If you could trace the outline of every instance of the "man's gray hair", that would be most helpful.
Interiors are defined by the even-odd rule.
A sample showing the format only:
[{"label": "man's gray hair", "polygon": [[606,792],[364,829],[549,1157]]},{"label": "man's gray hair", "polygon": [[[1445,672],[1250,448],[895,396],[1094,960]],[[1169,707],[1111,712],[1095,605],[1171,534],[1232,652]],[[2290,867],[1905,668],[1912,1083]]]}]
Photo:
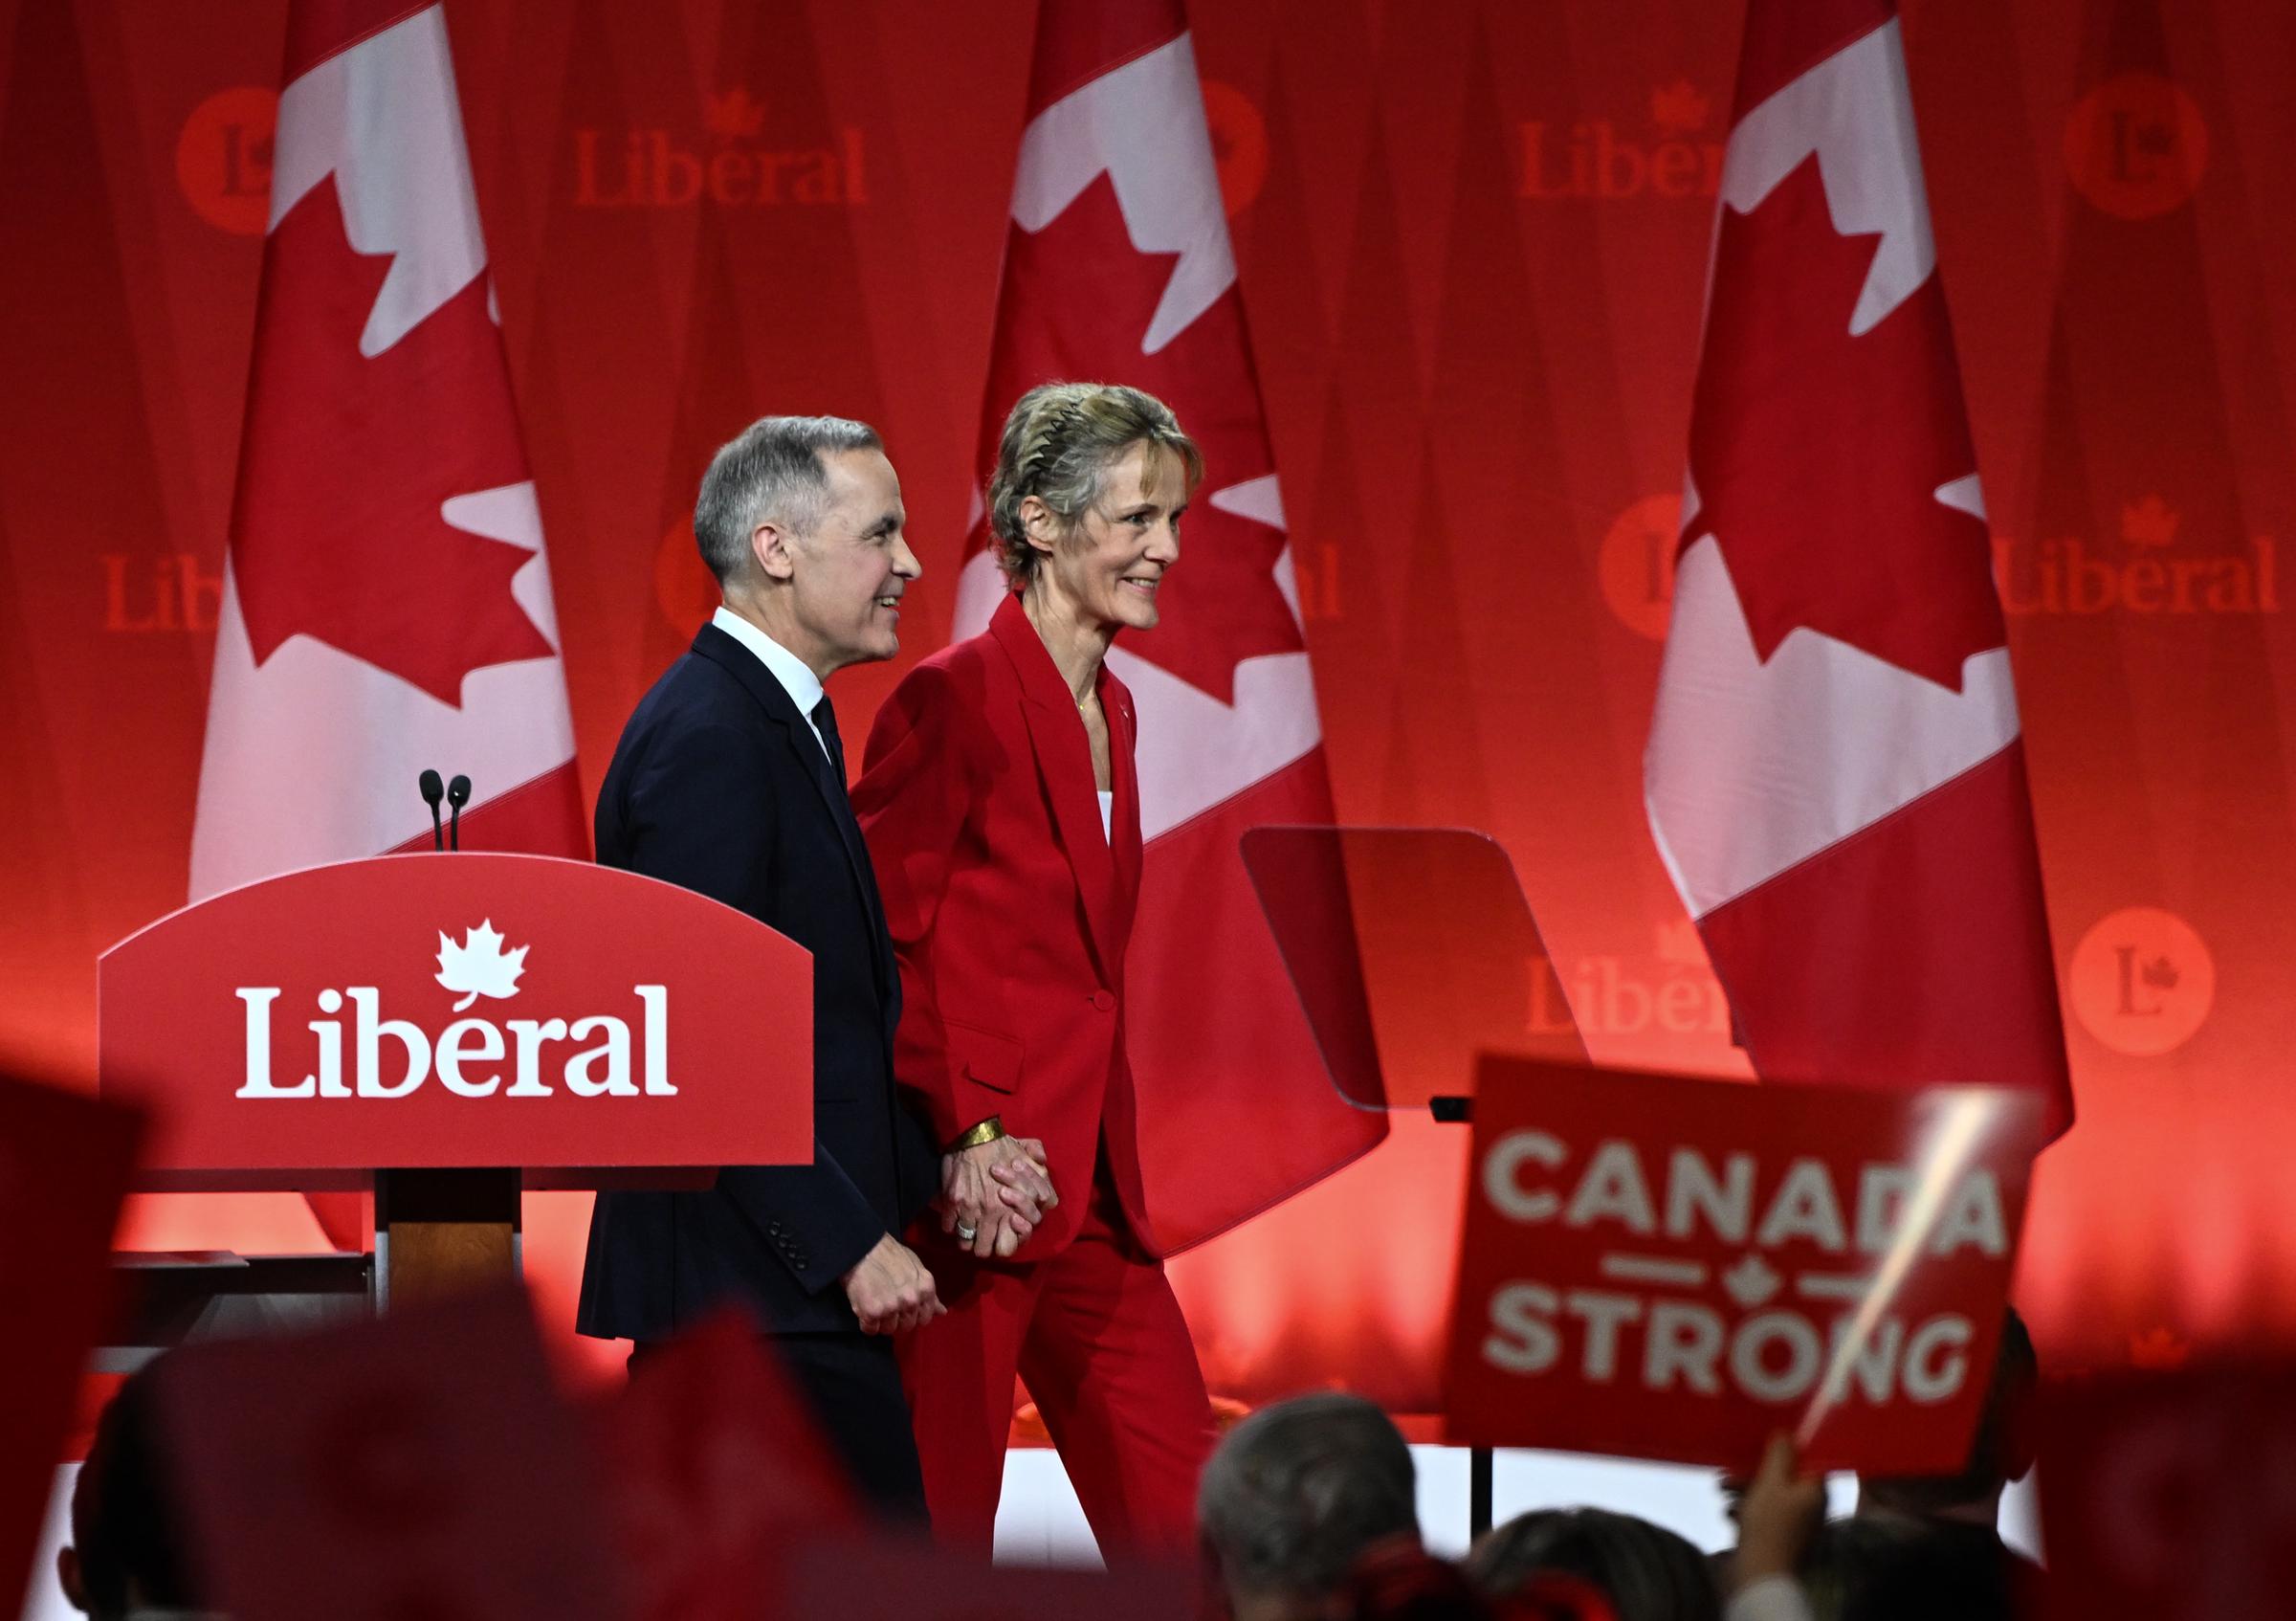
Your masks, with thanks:
[{"label": "man's gray hair", "polygon": [[833,416],[770,416],[760,419],[716,453],[701,483],[692,524],[701,556],[722,587],[740,575],[750,553],[750,537],[760,523],[776,517],[796,535],[810,534],[826,513],[828,483],[826,457],[840,453],[883,449],[878,433],[865,423]]},{"label": "man's gray hair", "polygon": [[1310,1595],[1334,1592],[1367,1548],[1391,1537],[1418,1535],[1413,1461],[1401,1432],[1376,1403],[1343,1393],[1315,1393],[1287,1400],[1252,1413],[1226,1435],[1203,1469],[1197,1506],[1202,1536],[1220,1560],[1223,1577],[1232,1591]]}]

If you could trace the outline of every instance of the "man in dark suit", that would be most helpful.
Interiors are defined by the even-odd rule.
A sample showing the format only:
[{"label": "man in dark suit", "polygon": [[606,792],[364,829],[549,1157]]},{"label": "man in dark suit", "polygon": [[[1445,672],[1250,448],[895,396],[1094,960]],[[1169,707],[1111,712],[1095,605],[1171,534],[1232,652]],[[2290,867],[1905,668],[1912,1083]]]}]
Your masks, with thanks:
[{"label": "man in dark suit", "polygon": [[[927,1128],[897,1101],[891,1060],[901,988],[869,857],[849,805],[840,733],[822,682],[838,668],[896,654],[900,596],[921,570],[905,541],[899,482],[872,430],[839,418],[767,417],[718,451],[701,485],[694,529],[725,602],[628,722],[600,792],[595,827],[598,860],[702,893],[755,916],[813,954],[815,1160],[809,1166],[723,1167],[710,1192],[602,1192],[593,1216],[577,1325],[587,1336],[632,1339],[634,1362],[653,1343],[731,1302],[744,1307],[773,1342],[865,1496],[886,1513],[922,1517],[922,1479],[890,1338],[942,1312],[932,1276],[896,1235],[938,1191],[939,1166]],[[1025,1186],[1007,1202],[1030,1224],[1038,1204]]]}]

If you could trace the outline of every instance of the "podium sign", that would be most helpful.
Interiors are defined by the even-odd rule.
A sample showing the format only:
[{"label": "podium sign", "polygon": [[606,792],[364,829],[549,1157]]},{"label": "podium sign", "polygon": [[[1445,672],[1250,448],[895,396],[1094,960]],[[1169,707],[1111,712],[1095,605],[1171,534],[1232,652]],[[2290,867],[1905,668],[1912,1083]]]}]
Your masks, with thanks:
[{"label": "podium sign", "polygon": [[811,961],[805,949],[739,911],[664,882],[591,864],[526,855],[385,855],[298,872],[233,890],[171,915],[116,945],[99,960],[99,1090],[150,1107],[155,1124],[141,1186],[260,1188],[358,1184],[375,1166],[660,1167],[810,1162]]}]

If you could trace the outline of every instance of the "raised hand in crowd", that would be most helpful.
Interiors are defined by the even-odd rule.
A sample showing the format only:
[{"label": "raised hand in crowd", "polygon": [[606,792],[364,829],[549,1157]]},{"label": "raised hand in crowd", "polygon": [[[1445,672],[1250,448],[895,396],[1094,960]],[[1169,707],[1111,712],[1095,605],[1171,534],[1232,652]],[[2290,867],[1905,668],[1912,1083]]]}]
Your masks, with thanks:
[{"label": "raised hand in crowd", "polygon": [[1803,1557],[1823,1522],[1827,1493],[1823,1477],[1805,1473],[1794,1438],[1782,1432],[1773,1436],[1757,1471],[1737,1506],[1738,1544],[1731,1560],[1729,1621],[1801,1621],[1812,1613],[1796,1577]]}]

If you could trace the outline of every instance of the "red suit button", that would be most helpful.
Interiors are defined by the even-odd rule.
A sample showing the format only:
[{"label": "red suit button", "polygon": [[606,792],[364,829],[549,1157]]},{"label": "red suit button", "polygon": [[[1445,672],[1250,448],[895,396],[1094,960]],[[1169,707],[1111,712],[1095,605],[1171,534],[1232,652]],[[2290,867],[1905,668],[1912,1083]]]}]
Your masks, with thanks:
[{"label": "red suit button", "polygon": [[1116,1005],[1115,997],[1107,989],[1099,989],[1094,992],[1092,998],[1093,1006],[1097,1010],[1104,1012],[1113,1010]]}]

